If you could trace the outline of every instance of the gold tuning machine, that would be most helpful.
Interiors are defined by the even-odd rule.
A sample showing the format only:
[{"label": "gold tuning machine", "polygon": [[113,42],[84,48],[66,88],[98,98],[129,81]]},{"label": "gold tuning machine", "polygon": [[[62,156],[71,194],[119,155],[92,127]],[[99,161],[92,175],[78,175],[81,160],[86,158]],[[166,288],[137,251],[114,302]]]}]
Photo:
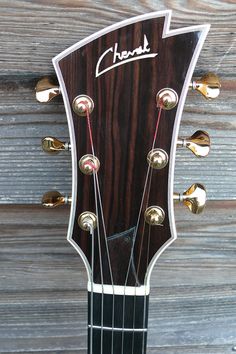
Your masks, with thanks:
[{"label": "gold tuning machine", "polygon": [[51,154],[57,154],[61,151],[70,150],[70,144],[65,142],[63,142],[54,137],[49,136],[42,139],[42,148],[44,151],[45,152]]},{"label": "gold tuning machine", "polygon": [[208,133],[204,131],[200,130],[198,130],[191,136],[187,138],[179,138],[177,142],[177,147],[185,147],[187,148],[194,153],[195,156],[200,157],[205,157],[209,154],[210,150],[210,138]]},{"label": "gold tuning machine", "polygon": [[205,188],[202,184],[196,183],[195,183],[188,189],[182,194],[176,193],[174,193],[174,200],[177,201],[183,202],[189,209],[192,213],[197,214],[201,213],[203,210],[205,206],[206,202],[206,192]]},{"label": "gold tuning machine", "polygon": [[221,84],[217,75],[213,73],[208,73],[204,75],[203,75],[201,79],[194,81],[194,80],[190,83],[189,88],[193,90],[195,90],[199,92],[207,99],[213,99],[219,96]]},{"label": "gold tuning machine", "polygon": [[60,195],[62,194],[57,191],[49,191],[44,194],[42,198],[42,205],[47,208],[54,208],[58,206],[64,205],[70,203],[71,203],[71,197]]},{"label": "gold tuning machine", "polygon": [[60,87],[53,82],[52,78],[48,77],[45,77],[38,81],[38,82],[35,88],[36,93],[36,97],[37,101],[42,103],[46,103],[50,101],[57,96],[61,94],[61,92]]}]

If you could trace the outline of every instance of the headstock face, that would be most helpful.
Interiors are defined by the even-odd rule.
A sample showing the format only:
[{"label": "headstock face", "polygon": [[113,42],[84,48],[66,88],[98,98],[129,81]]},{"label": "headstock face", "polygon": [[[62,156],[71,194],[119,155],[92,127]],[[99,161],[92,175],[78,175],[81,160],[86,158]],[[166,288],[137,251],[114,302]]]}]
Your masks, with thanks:
[{"label": "headstock face", "polygon": [[[86,265],[90,279],[95,283],[101,283],[133,286],[147,283],[154,263],[158,256],[176,237],[173,212],[173,175],[176,143],[180,119],[193,70],[208,30],[208,26],[199,26],[169,32],[170,12],[166,11],[137,17],[110,27],[80,42],[59,55],[53,60],[65,104],[70,132],[73,174],[72,203],[68,239],[80,253]],[[85,155],[92,153],[88,125],[88,117],[78,116],[72,109],[74,99],[79,95],[88,95],[94,101],[94,109],[89,116],[95,153],[100,163],[99,171],[90,175],[83,174],[79,167],[79,160]],[[162,169],[150,168],[146,157],[152,149],[158,116],[159,122],[154,148],[162,149],[168,156],[168,164]],[[172,88],[178,95],[178,104],[171,110],[158,109],[155,96],[163,88]],[[78,224],[79,216],[86,211],[93,212],[97,217],[98,224],[93,237],[88,232],[81,229]],[[145,222],[145,210],[151,206],[161,207],[165,215],[164,221],[159,225],[152,226]]]}]

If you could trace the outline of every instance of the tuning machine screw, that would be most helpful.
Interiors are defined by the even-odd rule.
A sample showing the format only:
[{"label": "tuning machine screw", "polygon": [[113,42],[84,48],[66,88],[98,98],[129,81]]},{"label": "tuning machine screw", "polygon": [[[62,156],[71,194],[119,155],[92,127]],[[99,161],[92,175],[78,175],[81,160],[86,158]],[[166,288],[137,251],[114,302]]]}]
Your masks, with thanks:
[{"label": "tuning machine screw", "polygon": [[97,157],[90,154],[88,154],[83,156],[82,156],[80,160],[79,161],[79,167],[82,173],[86,175],[92,175],[93,173],[98,171],[100,167],[100,162],[98,158]]},{"label": "tuning machine screw", "polygon": [[201,79],[194,81],[194,80],[190,83],[189,88],[193,90],[195,90],[199,92],[207,99],[213,99],[219,96],[221,84],[219,79],[217,75],[213,73],[210,72],[204,75],[203,75]]},{"label": "tuning machine screw", "polygon": [[36,93],[36,97],[37,101],[42,103],[46,103],[50,101],[57,96],[61,94],[61,91],[59,85],[56,85],[52,79],[53,78],[47,77],[45,77],[38,81],[38,82],[35,88]]},{"label": "tuning machine screw", "polygon": [[157,107],[159,107],[165,110],[170,110],[172,109],[177,105],[178,101],[178,95],[175,90],[174,90],[170,88],[163,88],[157,93],[156,98]]},{"label": "tuning machine screw", "polygon": [[163,168],[167,165],[168,161],[168,155],[163,149],[155,148],[157,149],[153,149],[148,153],[147,157],[147,161],[150,166],[154,169],[158,169],[158,170]]},{"label": "tuning machine screw", "polygon": [[174,193],[174,200],[177,201],[183,202],[189,209],[192,213],[197,214],[201,213],[203,210],[205,206],[206,202],[206,192],[205,188],[202,184],[198,183],[195,183],[182,194],[182,195],[178,193]]},{"label": "tuning machine screw", "polygon": [[62,194],[57,191],[49,191],[44,194],[42,198],[42,204],[44,207],[51,208],[55,208],[55,207],[70,203],[71,203],[71,197],[67,196],[63,196]]},{"label": "tuning machine screw", "polygon": [[209,154],[210,150],[210,138],[208,133],[204,131],[200,130],[198,130],[191,136],[187,138],[179,138],[177,142],[177,147],[185,147],[187,148],[194,153],[195,156],[200,157],[205,157]]},{"label": "tuning machine screw", "polygon": [[163,209],[161,207],[157,206],[149,206],[145,211],[144,216],[146,223],[147,223],[152,226],[154,226],[161,225],[163,222],[165,217],[165,213]]},{"label": "tuning machine screw", "polygon": [[87,95],[80,95],[76,97],[75,98],[73,101],[72,106],[75,113],[80,116],[87,116],[87,110],[89,114],[91,114],[94,108],[94,103],[92,99],[92,98]]},{"label": "tuning machine screw", "polygon": [[42,148],[44,151],[45,152],[51,154],[57,154],[61,151],[70,150],[70,144],[66,142],[63,142],[58,139],[54,137],[49,136],[42,139]]},{"label": "tuning machine screw", "polygon": [[85,231],[90,231],[91,229],[95,229],[97,226],[97,217],[94,213],[89,211],[86,211],[81,214],[80,215],[78,219],[78,223],[81,229]]}]

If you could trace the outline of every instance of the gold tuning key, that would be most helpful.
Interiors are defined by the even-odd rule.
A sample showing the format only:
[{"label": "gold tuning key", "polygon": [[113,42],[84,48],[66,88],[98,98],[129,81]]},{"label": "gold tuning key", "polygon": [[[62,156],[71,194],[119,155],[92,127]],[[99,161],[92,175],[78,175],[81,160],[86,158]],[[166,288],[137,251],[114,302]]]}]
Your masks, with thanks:
[{"label": "gold tuning key", "polygon": [[63,142],[54,137],[49,136],[42,139],[42,148],[46,153],[53,154],[57,154],[61,151],[70,150],[70,144],[65,142]]},{"label": "gold tuning key", "polygon": [[200,130],[198,130],[191,136],[187,138],[179,138],[177,142],[177,147],[185,147],[187,148],[194,153],[195,156],[200,157],[205,157],[209,154],[210,150],[210,138],[208,133],[204,131]]},{"label": "gold tuning key", "polygon": [[213,73],[208,73],[204,75],[203,75],[201,79],[194,81],[194,80],[190,83],[189,88],[193,90],[195,90],[199,92],[207,99],[213,99],[219,96],[221,84],[217,75]]},{"label": "gold tuning key", "polygon": [[174,200],[176,201],[183,202],[189,209],[192,213],[197,214],[201,213],[203,210],[205,206],[206,202],[206,192],[205,188],[202,184],[196,183],[195,183],[188,189],[182,194],[176,193],[174,193]]},{"label": "gold tuning key", "polygon": [[63,204],[71,203],[71,197],[61,195],[58,191],[49,191],[44,194],[42,198],[42,205],[47,208],[54,208],[58,206],[65,205]]},{"label": "gold tuning key", "polygon": [[61,94],[61,91],[59,86],[55,84],[51,78],[49,77],[45,77],[38,81],[38,82],[35,88],[36,94],[36,100],[42,103],[46,103],[50,101],[55,97]]}]

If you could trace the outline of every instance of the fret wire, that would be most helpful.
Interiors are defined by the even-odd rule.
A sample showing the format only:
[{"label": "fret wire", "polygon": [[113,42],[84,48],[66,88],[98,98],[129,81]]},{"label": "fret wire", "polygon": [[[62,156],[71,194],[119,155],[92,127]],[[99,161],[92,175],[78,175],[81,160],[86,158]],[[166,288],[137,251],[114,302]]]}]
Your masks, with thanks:
[{"label": "fret wire", "polygon": [[[121,328],[111,327],[101,326],[93,325],[92,327],[93,329],[97,329],[113,331],[118,331],[133,332],[133,331],[136,332],[147,332],[147,328],[134,328],[136,329],[130,328]],[[89,328],[91,328],[91,325],[88,325]]]}]

